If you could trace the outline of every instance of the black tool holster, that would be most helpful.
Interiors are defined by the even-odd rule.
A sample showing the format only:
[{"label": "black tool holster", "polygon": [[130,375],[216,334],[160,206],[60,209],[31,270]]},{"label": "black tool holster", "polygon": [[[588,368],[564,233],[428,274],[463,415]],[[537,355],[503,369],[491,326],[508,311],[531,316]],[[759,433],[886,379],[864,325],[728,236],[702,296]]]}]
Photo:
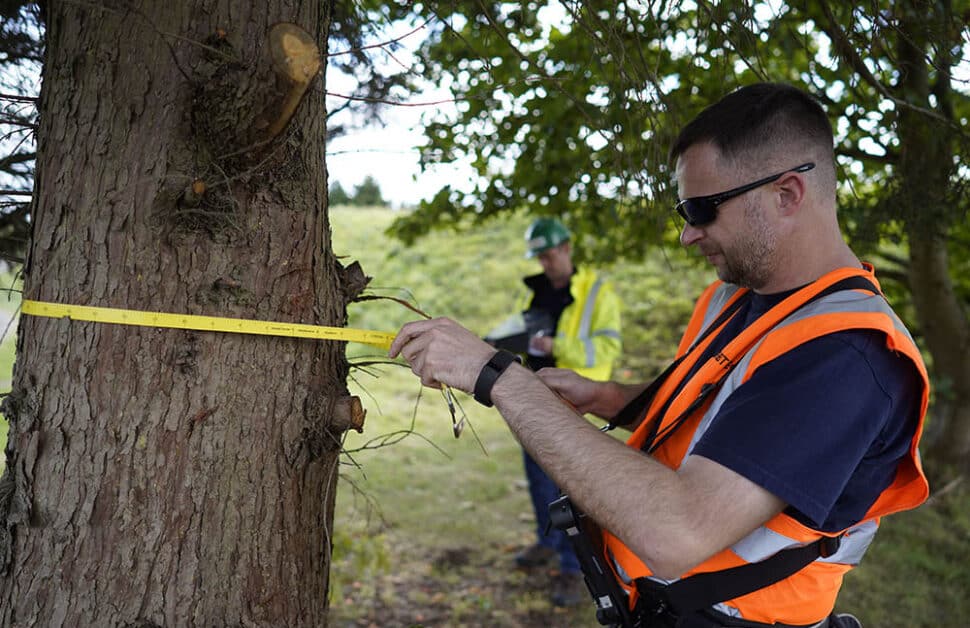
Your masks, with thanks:
[{"label": "black tool holster", "polygon": [[601,625],[625,628],[645,628],[628,609],[628,595],[619,585],[611,569],[608,564],[602,547],[599,529],[593,521],[573,506],[568,497],[564,495],[549,504],[551,525],[565,533],[580,563],[586,584],[597,607],[596,616]]}]

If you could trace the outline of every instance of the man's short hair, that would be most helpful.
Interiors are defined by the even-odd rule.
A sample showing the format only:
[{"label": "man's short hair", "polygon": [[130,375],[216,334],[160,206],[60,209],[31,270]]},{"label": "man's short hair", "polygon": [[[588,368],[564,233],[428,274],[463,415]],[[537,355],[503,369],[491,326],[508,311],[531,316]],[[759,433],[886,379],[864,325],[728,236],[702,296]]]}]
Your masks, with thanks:
[{"label": "man's short hair", "polygon": [[824,160],[828,163],[817,164],[824,170],[830,171],[834,180],[833,134],[831,124],[823,108],[813,96],[792,86],[775,83],[759,83],[740,88],[705,109],[682,130],[670,151],[670,161],[674,161],[693,145],[710,142],[719,149],[722,156],[738,164],[756,164],[760,161],[777,157],[779,152],[811,151],[813,155],[804,155],[805,159]]}]

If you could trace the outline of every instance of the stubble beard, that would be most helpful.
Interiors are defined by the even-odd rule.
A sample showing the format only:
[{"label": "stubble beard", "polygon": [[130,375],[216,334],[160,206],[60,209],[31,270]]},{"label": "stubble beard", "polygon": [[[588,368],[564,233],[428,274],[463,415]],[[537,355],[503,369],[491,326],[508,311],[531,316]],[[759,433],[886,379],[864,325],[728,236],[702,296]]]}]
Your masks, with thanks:
[{"label": "stubble beard", "polygon": [[718,270],[718,276],[722,281],[755,290],[759,289],[768,283],[771,269],[770,262],[776,248],[776,236],[767,221],[761,208],[752,202],[747,202],[744,211],[744,219],[747,230],[732,244],[723,248],[724,265]]}]

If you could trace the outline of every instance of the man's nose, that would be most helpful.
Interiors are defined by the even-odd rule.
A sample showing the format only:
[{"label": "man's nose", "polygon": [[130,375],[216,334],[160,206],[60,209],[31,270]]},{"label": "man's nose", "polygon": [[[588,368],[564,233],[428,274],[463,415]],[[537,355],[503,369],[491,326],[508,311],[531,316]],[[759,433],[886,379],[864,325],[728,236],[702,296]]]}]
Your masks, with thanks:
[{"label": "man's nose", "polygon": [[703,237],[704,233],[703,229],[685,223],[680,235],[680,241],[683,246],[688,247],[694,244]]}]

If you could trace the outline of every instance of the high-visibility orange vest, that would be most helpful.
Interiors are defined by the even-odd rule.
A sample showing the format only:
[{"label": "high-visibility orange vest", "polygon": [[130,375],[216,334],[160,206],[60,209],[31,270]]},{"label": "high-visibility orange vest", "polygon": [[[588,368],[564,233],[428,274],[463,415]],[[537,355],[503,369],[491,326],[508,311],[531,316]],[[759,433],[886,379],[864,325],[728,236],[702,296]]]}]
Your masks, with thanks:
[{"label": "high-visibility orange vest", "polygon": [[[883,491],[861,521],[842,532],[826,533],[810,528],[781,512],[742,539],[680,576],[680,580],[698,573],[717,571],[763,560],[786,548],[806,545],[824,536],[844,535],[836,554],[816,560],[788,578],[748,594],[717,605],[713,608],[728,615],[765,623],[812,624],[831,614],[844,574],[854,567],[868,548],[882,516],[919,506],[928,496],[929,487],[921,466],[917,447],[928,403],[929,382],[921,356],[908,332],[882,296],[859,290],[841,290],[810,301],[826,288],[847,277],[862,276],[878,288],[871,265],[863,269],[844,268],[831,272],[786,298],[740,333],[716,356],[710,358],[684,386],[666,409],[659,430],[663,430],[696,399],[703,384],[717,382],[724,370],[724,361],[738,362],[716,392],[680,428],[651,455],[673,470],[678,468],[715,415],[723,400],[752,376],[759,367],[802,344],[824,335],[851,329],[868,329],[883,332],[887,348],[910,359],[921,375],[923,383],[919,422],[907,455],[900,463],[894,481]],[[679,347],[678,356],[684,355],[711,322],[747,290],[716,281],[701,296]],[[640,425],[627,442],[631,447],[641,449],[652,422],[717,333],[709,333],[658,389]],[[638,595],[631,581],[652,575],[650,569],[616,537],[604,531],[604,544],[618,578],[631,595],[631,609]]]}]

